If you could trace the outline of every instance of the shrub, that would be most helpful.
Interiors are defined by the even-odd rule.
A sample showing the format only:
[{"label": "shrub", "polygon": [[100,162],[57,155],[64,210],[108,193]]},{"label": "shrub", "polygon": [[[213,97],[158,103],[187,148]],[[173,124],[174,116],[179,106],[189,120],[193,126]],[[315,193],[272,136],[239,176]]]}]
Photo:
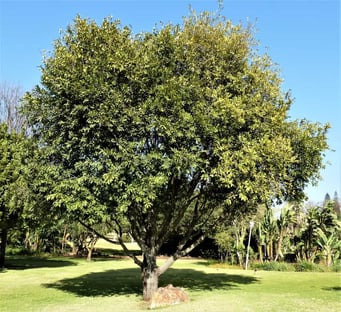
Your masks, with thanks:
[{"label": "shrub", "polygon": [[251,269],[252,268],[256,270],[275,271],[280,271],[284,272],[291,271],[295,271],[295,269],[293,265],[285,262],[275,262],[271,261],[273,262],[256,263],[251,265]]},{"label": "shrub", "polygon": [[35,253],[22,247],[12,246],[8,246],[6,249],[6,255],[31,255]]},{"label": "shrub", "polygon": [[294,264],[295,268],[295,271],[300,272],[321,272],[326,271],[320,265],[306,261],[301,261],[299,262]]},{"label": "shrub", "polygon": [[338,261],[332,265],[331,270],[331,271],[336,272],[341,272],[341,261]]}]

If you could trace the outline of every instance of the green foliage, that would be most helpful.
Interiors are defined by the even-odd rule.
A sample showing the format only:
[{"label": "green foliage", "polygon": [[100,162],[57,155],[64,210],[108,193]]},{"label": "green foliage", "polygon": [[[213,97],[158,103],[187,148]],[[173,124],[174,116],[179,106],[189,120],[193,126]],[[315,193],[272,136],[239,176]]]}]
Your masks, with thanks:
[{"label": "green foliage", "polygon": [[25,155],[26,142],[22,136],[13,132],[9,133],[5,124],[0,124],[0,179],[0,208],[1,206],[0,215],[1,225],[7,222],[16,222],[9,220],[13,217],[15,218],[17,206],[22,206],[22,200],[25,195],[25,180],[23,179]]},{"label": "green foliage", "polygon": [[[246,237],[248,233],[247,230],[249,226],[248,217],[243,217],[245,218],[236,220],[229,225],[225,228],[218,230],[214,237],[215,241],[218,246],[222,261],[229,261],[233,265],[238,263],[241,267],[244,263],[245,256],[246,250],[246,245],[244,244]],[[253,256],[253,251],[251,247],[249,253]]]},{"label": "green foliage", "polygon": [[166,25],[149,33],[133,36],[131,30],[108,18],[100,24],[77,17],[74,22],[55,43],[53,52],[45,56],[40,85],[25,96],[24,109],[27,119],[46,154],[44,167],[48,167],[42,184],[48,192],[44,199],[63,212],[90,225],[106,222],[128,223],[131,234],[141,247],[146,258],[144,263],[136,261],[150,270],[155,268],[155,257],[163,243],[176,233],[181,233],[184,240],[178,244],[174,259],[185,254],[219,225],[245,213],[255,211],[259,203],[287,199],[302,199],[305,185],[317,178],[322,164],[323,151],[327,149],[326,136],[328,125],[313,124],[307,121],[288,121],[287,113],[291,104],[290,96],[282,92],[278,70],[267,55],[258,55],[251,29],[233,24],[221,16],[193,13],[179,25]]},{"label": "green foliage", "polygon": [[273,261],[261,263],[252,263],[250,267],[254,270],[274,271],[289,272],[293,271],[298,272],[340,272],[340,263],[336,263],[329,267],[324,266],[326,265],[304,261],[300,261],[296,263],[292,263]]},{"label": "green foliage", "polygon": [[294,264],[295,270],[295,271],[300,272],[319,272],[323,271],[323,268],[317,264],[307,261],[301,261],[299,262]]},{"label": "green foliage", "polygon": [[289,271],[295,271],[295,267],[291,264],[284,262],[271,261],[269,262],[259,263],[255,263],[251,264],[251,268],[255,270],[274,271],[288,272]]},{"label": "green foliage", "polygon": [[313,262],[317,256],[321,256],[325,259],[326,265],[330,266],[333,260],[339,258],[340,250],[340,246],[338,243],[341,233],[341,228],[336,215],[333,209],[333,202],[328,202],[330,203],[322,207],[315,206],[308,209],[302,221],[301,227],[296,240],[300,241],[296,247],[297,258],[305,261]]},{"label": "green foliage", "polygon": [[4,266],[4,258],[6,245],[8,238],[8,233],[14,229],[18,229],[24,222],[25,216],[29,215],[29,194],[30,196],[28,178],[31,174],[29,164],[33,150],[33,145],[31,140],[25,138],[23,134],[17,133],[13,131],[9,132],[7,124],[0,124],[0,236],[0,267]]},{"label": "green foliage", "polygon": [[[341,236],[341,225],[333,208],[333,202],[330,202],[322,207],[315,206],[309,207],[304,207],[300,205],[290,204],[282,207],[278,219],[275,218],[273,209],[260,207],[256,216],[251,219],[255,221],[255,225],[252,235],[252,248],[259,253],[256,258],[261,262],[265,260],[275,261],[284,260],[291,262],[301,261],[314,262],[324,265],[329,268],[336,264],[340,258],[341,250],[340,240]],[[222,255],[222,260],[228,261],[233,264],[233,254],[237,251],[233,247],[237,240],[236,239],[234,230],[236,227],[240,229],[248,227],[246,220],[251,220],[250,216],[245,216],[244,219],[231,225],[226,230],[217,232],[215,239]],[[244,242],[248,239],[245,231],[240,233],[239,241]],[[246,251],[245,246],[241,246],[240,254]],[[228,254],[231,259],[226,259]]]},{"label": "green foliage", "polygon": [[331,267],[331,271],[336,272],[341,272],[341,261],[340,259],[336,261]]}]

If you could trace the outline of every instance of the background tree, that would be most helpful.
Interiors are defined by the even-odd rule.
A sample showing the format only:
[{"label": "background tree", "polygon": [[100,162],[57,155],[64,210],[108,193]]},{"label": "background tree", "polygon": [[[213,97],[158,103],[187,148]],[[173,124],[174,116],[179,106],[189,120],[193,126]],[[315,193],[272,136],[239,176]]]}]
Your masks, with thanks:
[{"label": "background tree", "polygon": [[0,268],[4,267],[5,263],[5,254],[8,235],[9,231],[21,226],[23,219],[24,209],[28,203],[29,193],[28,183],[26,178],[29,174],[27,165],[32,150],[30,141],[26,139],[23,135],[15,132],[10,132],[5,123],[0,124]]},{"label": "background tree", "polygon": [[20,85],[12,85],[5,82],[0,82],[0,123],[5,123],[7,126],[9,132],[15,132],[19,133],[24,130],[25,120],[23,115],[19,113],[20,107],[20,102],[24,93]]},{"label": "background tree", "polygon": [[22,223],[22,218],[23,208],[25,204],[23,199],[27,198],[28,191],[24,173],[27,171],[24,167],[30,150],[29,143],[22,134],[25,130],[25,118],[19,113],[20,101],[23,95],[22,87],[2,82],[0,84],[0,235],[0,268],[4,267],[5,263],[5,253],[9,232],[19,228]]},{"label": "background tree", "polygon": [[321,251],[321,253],[325,261],[326,266],[330,267],[333,261],[339,258],[341,250],[340,231],[340,227],[335,231],[327,235],[319,228],[318,231],[318,237],[316,241],[317,244]]},{"label": "background tree", "polygon": [[327,205],[331,200],[331,198],[329,194],[330,193],[326,193],[325,197],[324,198],[323,206]]},{"label": "background tree", "polygon": [[233,221],[231,224],[226,225],[221,229],[218,230],[214,237],[215,241],[218,246],[219,250],[225,257],[225,262],[228,256],[230,256],[231,263],[234,264],[236,259],[236,263],[241,267],[243,266],[245,257],[246,250],[246,246],[244,243],[247,232],[248,226],[248,222],[245,218],[241,219],[242,218]]},{"label": "background tree", "polygon": [[284,256],[282,252],[283,241],[288,232],[295,221],[295,213],[292,206],[285,206],[281,211],[279,218],[277,219],[278,235],[276,250],[275,261],[279,259],[283,259]]},{"label": "background tree", "polygon": [[[336,215],[333,210],[333,202],[329,202],[327,205],[322,207],[316,206],[309,207],[306,212],[305,216],[303,220],[304,223],[301,228],[298,238],[298,247],[300,247],[298,250],[297,258],[306,260],[312,262],[315,260],[318,255],[319,250],[319,246],[321,247],[322,242],[326,242],[336,230],[337,231],[336,236],[340,236],[340,230],[338,221]],[[320,233],[324,233],[326,239],[321,238]],[[320,244],[316,243],[320,240]]]},{"label": "background tree", "polygon": [[333,201],[334,201],[334,211],[339,219],[341,218],[341,207],[340,200],[338,196],[338,194],[335,190]]},{"label": "background tree", "polygon": [[[248,212],[255,211],[258,204],[277,199],[302,198],[305,185],[317,179],[326,145],[326,131],[328,127],[303,121],[287,121],[287,113],[291,103],[290,97],[281,92],[281,80],[269,57],[257,54],[251,29],[232,24],[219,15],[215,17],[207,13],[197,15],[193,13],[179,25],[166,25],[149,33],[133,36],[130,29],[108,19],[100,25],[78,17],[55,44],[53,52],[45,58],[42,70],[42,84],[25,96],[25,112],[35,135],[47,151],[46,163],[56,175],[48,197],[55,207],[65,211],[89,227],[106,219],[111,221],[124,220],[129,222],[131,234],[143,252],[142,262],[134,256],[134,261],[141,267],[143,283],[143,297],[148,301],[158,286],[158,277],[166,271],[176,259],[188,253],[218,226]],[[156,263],[156,258],[163,243],[177,232],[183,233],[183,239],[179,242],[173,255],[160,267]]]},{"label": "background tree", "polygon": [[265,253],[264,255],[266,260],[274,260],[274,244],[276,236],[278,232],[278,229],[275,217],[274,216],[273,211],[271,207],[267,207],[262,224],[261,228],[263,232],[263,234],[265,238]]}]

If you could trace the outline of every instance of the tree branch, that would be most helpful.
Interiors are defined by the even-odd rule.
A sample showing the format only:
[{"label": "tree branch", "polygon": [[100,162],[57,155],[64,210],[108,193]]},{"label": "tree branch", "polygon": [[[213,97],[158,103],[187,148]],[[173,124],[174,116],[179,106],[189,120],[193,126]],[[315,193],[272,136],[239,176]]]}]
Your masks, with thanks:
[{"label": "tree branch", "polygon": [[206,236],[204,235],[200,235],[196,241],[195,241],[189,246],[186,249],[182,250],[178,250],[164,262],[164,264],[159,267],[158,270],[158,274],[159,276],[163,274],[169,267],[171,267],[176,260],[186,255],[196,247],[204,240]]},{"label": "tree branch", "polygon": [[126,255],[133,259],[133,260],[141,269],[143,264],[142,261],[137,258],[126,246],[123,241],[123,239],[119,236],[117,241],[110,239],[104,235],[100,233],[79,219],[78,220],[82,226],[83,225],[86,228],[94,233],[99,237],[109,242],[110,243],[118,245],[122,245],[121,246]]}]

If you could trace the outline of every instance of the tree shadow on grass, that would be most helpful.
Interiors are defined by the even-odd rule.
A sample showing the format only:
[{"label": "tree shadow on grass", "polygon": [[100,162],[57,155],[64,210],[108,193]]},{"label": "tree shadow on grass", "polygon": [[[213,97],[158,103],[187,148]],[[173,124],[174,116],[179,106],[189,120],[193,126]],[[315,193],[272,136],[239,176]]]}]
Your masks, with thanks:
[{"label": "tree shadow on grass", "polygon": [[341,291],[341,287],[340,286],[336,286],[334,287],[330,287],[322,288],[322,290],[329,291]]},{"label": "tree shadow on grass", "polygon": [[141,292],[141,276],[139,268],[133,268],[131,269],[127,269],[109,270],[101,272],[95,272],[83,275],[75,278],[63,279],[54,283],[44,284],[42,285],[47,288],[52,288],[76,294],[78,296],[90,296],[88,297],[97,296],[127,295],[140,294]]},{"label": "tree shadow on grass", "polygon": [[[74,278],[64,279],[57,282],[43,285],[44,287],[57,289],[62,291],[74,293],[78,296],[104,296],[127,295],[142,295],[142,289],[141,276],[139,268],[126,269],[109,270],[102,272],[97,272],[91,273]],[[240,284],[249,284],[257,282],[258,278],[241,275],[233,275],[221,273],[208,273],[191,269],[169,269],[165,274],[160,277],[159,286],[164,286],[168,284],[173,284],[174,286],[183,287],[190,291],[199,291],[228,290],[238,288]]]},{"label": "tree shadow on grass", "polygon": [[74,266],[78,264],[74,262],[74,261],[62,259],[53,259],[46,257],[19,256],[21,257],[11,257],[7,259],[5,265],[7,270],[22,270],[40,268],[65,267],[63,266]]},{"label": "tree shadow on grass", "polygon": [[222,290],[229,290],[238,288],[240,284],[241,285],[255,283],[259,281],[257,277],[236,274],[220,273],[204,273],[206,272],[190,269],[169,269],[166,274],[161,276],[159,282],[160,286],[169,284],[173,284],[175,286],[183,287],[189,290],[194,291],[211,291],[219,289]]}]

